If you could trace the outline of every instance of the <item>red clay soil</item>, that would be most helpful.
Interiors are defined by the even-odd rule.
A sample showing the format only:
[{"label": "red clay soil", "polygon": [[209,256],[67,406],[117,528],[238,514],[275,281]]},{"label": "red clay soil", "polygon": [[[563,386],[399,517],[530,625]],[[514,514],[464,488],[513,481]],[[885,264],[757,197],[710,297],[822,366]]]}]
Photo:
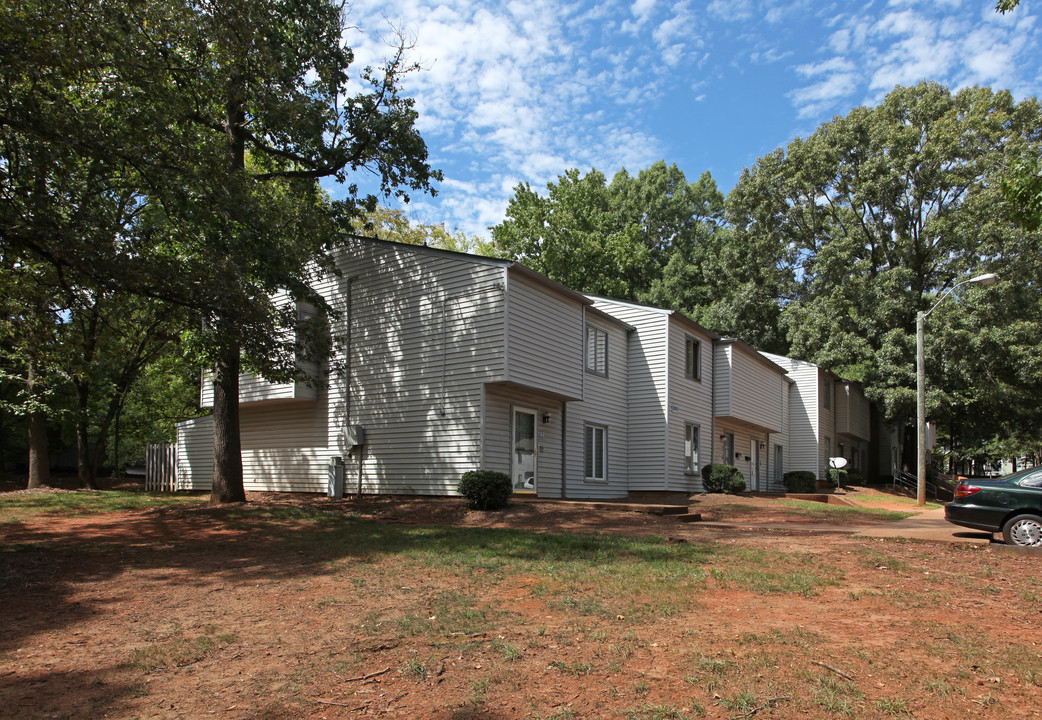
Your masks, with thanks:
[{"label": "red clay soil", "polygon": [[[785,557],[785,563],[833,572],[838,581],[810,592],[758,590],[726,579],[728,567],[708,559],[705,582],[676,602],[648,592],[657,609],[641,617],[612,612],[610,598],[588,596],[552,578],[516,575],[491,578],[481,566],[453,570],[382,555],[322,551],[308,520],[241,521],[241,508],[175,507],[80,517],[49,517],[0,524],[0,716],[7,718],[488,718],[953,718],[1042,717],[1042,557],[994,547],[941,546],[854,538],[822,531],[717,530],[645,513],[519,502],[498,514],[469,512],[460,500],[386,497],[336,501],[306,496],[250,495],[249,512],[312,505],[375,521],[360,528],[432,526],[521,528],[545,533],[620,534],[734,550],[746,563]],[[692,505],[708,517],[814,522],[776,509],[756,515],[771,502],[755,498],[707,498]],[[413,629],[412,623],[436,622],[448,597],[488,614],[482,629],[442,634]]]}]

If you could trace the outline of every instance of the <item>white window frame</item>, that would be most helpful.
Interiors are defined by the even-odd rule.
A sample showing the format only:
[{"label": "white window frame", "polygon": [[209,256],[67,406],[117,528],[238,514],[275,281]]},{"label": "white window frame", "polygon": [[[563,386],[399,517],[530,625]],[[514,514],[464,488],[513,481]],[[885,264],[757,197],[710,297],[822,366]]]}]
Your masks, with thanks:
[{"label": "white window frame", "polygon": [[608,331],[588,323],[586,327],[585,358],[585,372],[604,377],[608,377]]},{"label": "white window frame", "polygon": [[685,336],[685,376],[696,381],[701,381],[701,341],[691,336]]},{"label": "white window frame", "polygon": [[723,459],[725,464],[734,466],[736,463],[735,452],[736,454],[735,438],[735,434],[731,432],[724,432],[725,435],[723,449]]},{"label": "white window frame", "polygon": [[699,455],[700,443],[700,425],[693,423],[686,423],[685,436],[685,449],[684,453],[685,461],[685,474],[698,475],[700,471],[699,467],[700,461]]},{"label": "white window frame", "polygon": [[[584,427],[584,475],[586,482],[604,483],[608,482],[608,468],[607,441],[608,427],[601,425],[597,425],[586,423]],[[601,463],[598,469],[598,459]]]}]

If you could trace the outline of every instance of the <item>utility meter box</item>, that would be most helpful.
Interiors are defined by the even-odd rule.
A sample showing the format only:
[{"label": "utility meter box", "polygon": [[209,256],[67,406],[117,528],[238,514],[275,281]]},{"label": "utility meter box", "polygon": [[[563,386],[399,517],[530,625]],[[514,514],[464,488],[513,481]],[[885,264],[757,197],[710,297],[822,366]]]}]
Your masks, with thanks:
[{"label": "utility meter box", "polygon": [[365,433],[364,428],[360,425],[349,425],[345,427],[344,438],[345,444],[348,448],[352,448],[365,445]]}]

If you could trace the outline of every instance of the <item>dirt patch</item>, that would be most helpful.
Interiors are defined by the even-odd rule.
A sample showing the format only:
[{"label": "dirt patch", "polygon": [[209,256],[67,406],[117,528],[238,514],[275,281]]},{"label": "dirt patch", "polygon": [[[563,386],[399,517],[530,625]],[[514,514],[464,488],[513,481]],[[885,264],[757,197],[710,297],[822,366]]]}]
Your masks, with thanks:
[{"label": "dirt patch", "polygon": [[[997,547],[944,546],[853,538],[829,532],[825,521],[814,531],[709,528],[639,512],[515,502],[503,513],[471,513],[460,500],[388,497],[349,499],[253,494],[247,508],[168,507],[81,517],[50,517],[0,524],[0,595],[5,617],[0,634],[0,706],[5,717],[221,718],[744,718],[1041,717],[1037,701],[1042,692],[1042,558]],[[516,562],[503,562],[502,534],[454,534],[457,528],[522,529],[538,533],[647,538],[663,557],[635,570],[626,550],[583,572],[570,557],[546,561],[542,544],[517,542]],[[758,517],[807,525],[807,517],[772,507],[768,498],[697,498],[692,507],[709,517]],[[670,548],[688,550],[678,563]]]}]

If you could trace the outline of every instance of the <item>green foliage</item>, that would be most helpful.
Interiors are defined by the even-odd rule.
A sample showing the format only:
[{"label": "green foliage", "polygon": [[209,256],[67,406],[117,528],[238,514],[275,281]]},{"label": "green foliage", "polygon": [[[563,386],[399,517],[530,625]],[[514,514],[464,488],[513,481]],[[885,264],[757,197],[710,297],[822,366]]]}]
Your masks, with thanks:
[{"label": "green foliage", "polygon": [[815,474],[809,471],[791,471],[783,474],[783,484],[788,492],[793,493],[813,493],[817,488],[817,480]]},{"label": "green foliage", "polygon": [[494,254],[494,248],[491,242],[480,237],[469,235],[458,229],[450,231],[442,224],[433,225],[420,223],[416,224],[412,223],[404,211],[377,205],[373,210],[364,213],[352,221],[352,226],[357,233],[385,240],[416,245],[422,245],[459,252],[466,252],[489,256]]},{"label": "green foliage", "polygon": [[[322,312],[329,309],[310,287],[316,269],[332,267],[333,253],[354,215],[376,206],[377,196],[407,199],[410,191],[426,192],[439,175],[428,166],[426,147],[415,129],[416,111],[397,89],[403,74],[410,71],[403,42],[384,65],[350,72],[354,54],[344,43],[346,20],[341,4],[324,0],[233,2],[229,0],[131,2],[90,0],[70,6],[58,0],[13,0],[0,11],[3,47],[15,48],[0,66],[0,246],[5,269],[40,264],[61,277],[63,285],[92,295],[104,291],[137,296],[183,309],[186,349],[214,368],[218,384],[216,425],[237,428],[235,386],[241,367],[278,382],[301,375],[295,362],[303,333],[295,302],[308,302]],[[217,433],[228,438],[215,463],[215,497],[243,496],[235,433]],[[369,172],[375,192],[365,195],[352,183],[334,203],[318,187],[318,178],[333,177],[342,182],[359,171]],[[277,305],[272,298],[278,290],[289,302]]]},{"label": "green foliage", "polygon": [[723,464],[707,464],[701,470],[703,489],[708,493],[737,493],[744,492],[746,488],[744,476],[735,466]]},{"label": "green foliage", "polygon": [[508,205],[505,221],[491,229],[496,253],[518,261],[574,289],[622,299],[649,301],[657,297],[676,304],[667,291],[652,291],[670,262],[688,264],[694,263],[699,243],[718,229],[724,199],[707,172],[695,183],[688,183],[682,171],[661,161],[633,176],[621,169],[608,184],[605,174],[595,169],[584,175],[572,168],[547,185],[547,195],[540,195],[526,183],[518,186]]},{"label": "green foliage", "polygon": [[482,470],[484,471],[470,471],[462,475],[458,487],[459,494],[466,498],[471,509],[478,510],[497,510],[505,507],[512,492],[512,486],[508,475],[500,472]]},{"label": "green foliage", "polygon": [[843,469],[831,468],[828,471],[828,477],[830,482],[838,488],[846,488],[849,484],[848,471]]},{"label": "green foliage", "polygon": [[956,283],[983,272],[997,272],[1002,282],[990,287],[966,286],[927,320],[927,406],[930,417],[951,429],[957,444],[969,449],[992,437],[1023,438],[1024,428],[1038,428],[1038,345],[1042,338],[1042,289],[1038,285],[1042,247],[1039,232],[1020,227],[1011,220],[1012,206],[1000,188],[1019,158],[1039,156],[1042,110],[1035,98],[1016,103],[1009,92],[971,86],[954,93],[935,83],[924,82],[912,87],[897,87],[876,107],[860,107],[819,127],[816,132],[762,158],[744,173],[727,200],[728,215],[739,243],[750,243],[778,272],[779,297],[784,299],[778,318],[790,347],[788,354],[814,362],[842,376],[859,380],[890,421],[914,416],[915,319],[917,311],[928,311]]}]

